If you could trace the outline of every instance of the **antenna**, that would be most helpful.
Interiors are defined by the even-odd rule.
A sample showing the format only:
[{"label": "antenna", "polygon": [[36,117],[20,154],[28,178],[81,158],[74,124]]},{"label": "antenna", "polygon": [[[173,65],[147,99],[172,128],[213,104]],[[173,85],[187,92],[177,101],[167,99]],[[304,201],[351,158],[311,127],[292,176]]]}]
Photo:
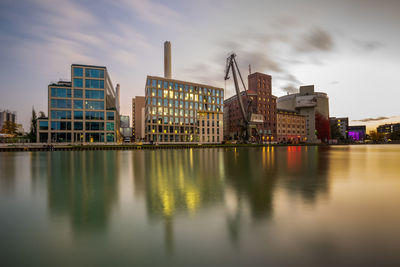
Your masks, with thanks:
[{"label": "antenna", "polygon": [[249,69],[249,76],[251,73],[251,65],[250,64],[248,65]]}]

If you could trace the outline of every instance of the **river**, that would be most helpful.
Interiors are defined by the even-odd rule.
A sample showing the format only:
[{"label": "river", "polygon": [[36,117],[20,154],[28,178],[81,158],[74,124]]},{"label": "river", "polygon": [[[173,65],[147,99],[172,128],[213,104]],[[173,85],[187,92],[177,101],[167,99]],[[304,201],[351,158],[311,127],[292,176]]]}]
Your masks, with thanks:
[{"label": "river", "polygon": [[400,266],[400,145],[355,145],[323,147],[313,146],[164,150],[104,151],[5,152],[0,153],[0,266]]}]

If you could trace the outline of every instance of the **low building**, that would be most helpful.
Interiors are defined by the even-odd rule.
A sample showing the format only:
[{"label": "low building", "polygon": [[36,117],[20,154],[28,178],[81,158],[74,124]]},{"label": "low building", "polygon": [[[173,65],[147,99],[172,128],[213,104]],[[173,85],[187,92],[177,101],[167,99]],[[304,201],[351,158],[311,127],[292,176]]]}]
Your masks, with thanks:
[{"label": "low building", "polygon": [[297,111],[302,115],[306,117],[306,130],[307,142],[313,143],[321,141],[327,141],[330,137],[329,110],[329,99],[326,93],[318,92],[314,92],[314,85],[310,85],[306,86],[300,86],[299,93],[286,95],[278,98],[277,101],[277,108],[286,110]]},{"label": "low building", "polygon": [[223,105],[224,89],[213,86],[154,76],[147,76],[145,91],[145,139],[152,142],[163,143],[218,143],[222,142],[223,136]]},{"label": "low building", "polygon": [[392,124],[387,124],[381,125],[377,127],[377,131],[378,133],[389,134],[395,132],[400,131],[400,123],[396,123]]},{"label": "low building", "polygon": [[366,127],[365,125],[361,125],[359,126],[348,126],[348,138],[354,141],[362,141],[365,139],[366,135]]},{"label": "low building", "polygon": [[144,140],[145,136],[145,97],[143,96],[136,96],[136,97],[132,99],[132,122],[133,136],[136,141],[140,141]]},{"label": "low building", "polygon": [[38,119],[37,135],[37,142],[46,143],[113,143],[117,141],[117,137],[119,125],[119,113],[117,109],[116,100],[118,100],[106,67],[74,64],[71,67],[71,81],[60,81],[55,83],[51,83],[48,87],[48,118],[42,118]]},{"label": "low building", "polygon": [[277,109],[277,141],[280,143],[287,143],[285,142],[294,143],[305,142],[307,141],[306,132],[306,121],[305,116],[301,115],[297,112],[288,110]]},{"label": "low building", "polygon": [[[349,125],[348,121],[348,117],[340,117],[342,118],[331,117],[330,119],[330,123],[331,127],[337,127],[339,131],[340,134],[342,135],[343,139],[348,139],[348,129]],[[332,138],[336,138],[334,137],[332,136]],[[336,139],[338,139],[337,137]]]}]

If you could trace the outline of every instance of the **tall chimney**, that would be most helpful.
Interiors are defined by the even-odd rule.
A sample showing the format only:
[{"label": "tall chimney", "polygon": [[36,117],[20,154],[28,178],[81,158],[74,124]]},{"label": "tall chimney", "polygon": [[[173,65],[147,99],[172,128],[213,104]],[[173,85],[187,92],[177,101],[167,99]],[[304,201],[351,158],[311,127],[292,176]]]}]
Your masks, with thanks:
[{"label": "tall chimney", "polygon": [[164,44],[164,77],[170,79],[171,77],[171,44],[169,41],[165,41]]}]

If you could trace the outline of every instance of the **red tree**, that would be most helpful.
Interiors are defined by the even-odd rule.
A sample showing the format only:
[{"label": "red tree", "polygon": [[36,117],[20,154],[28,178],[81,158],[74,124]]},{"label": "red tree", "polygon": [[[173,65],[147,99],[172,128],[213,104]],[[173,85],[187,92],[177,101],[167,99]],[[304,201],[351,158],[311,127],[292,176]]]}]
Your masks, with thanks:
[{"label": "red tree", "polygon": [[327,142],[330,138],[330,126],[329,119],[324,117],[323,115],[317,112],[316,111],[315,118],[315,126],[317,134],[317,138],[324,142]]}]

